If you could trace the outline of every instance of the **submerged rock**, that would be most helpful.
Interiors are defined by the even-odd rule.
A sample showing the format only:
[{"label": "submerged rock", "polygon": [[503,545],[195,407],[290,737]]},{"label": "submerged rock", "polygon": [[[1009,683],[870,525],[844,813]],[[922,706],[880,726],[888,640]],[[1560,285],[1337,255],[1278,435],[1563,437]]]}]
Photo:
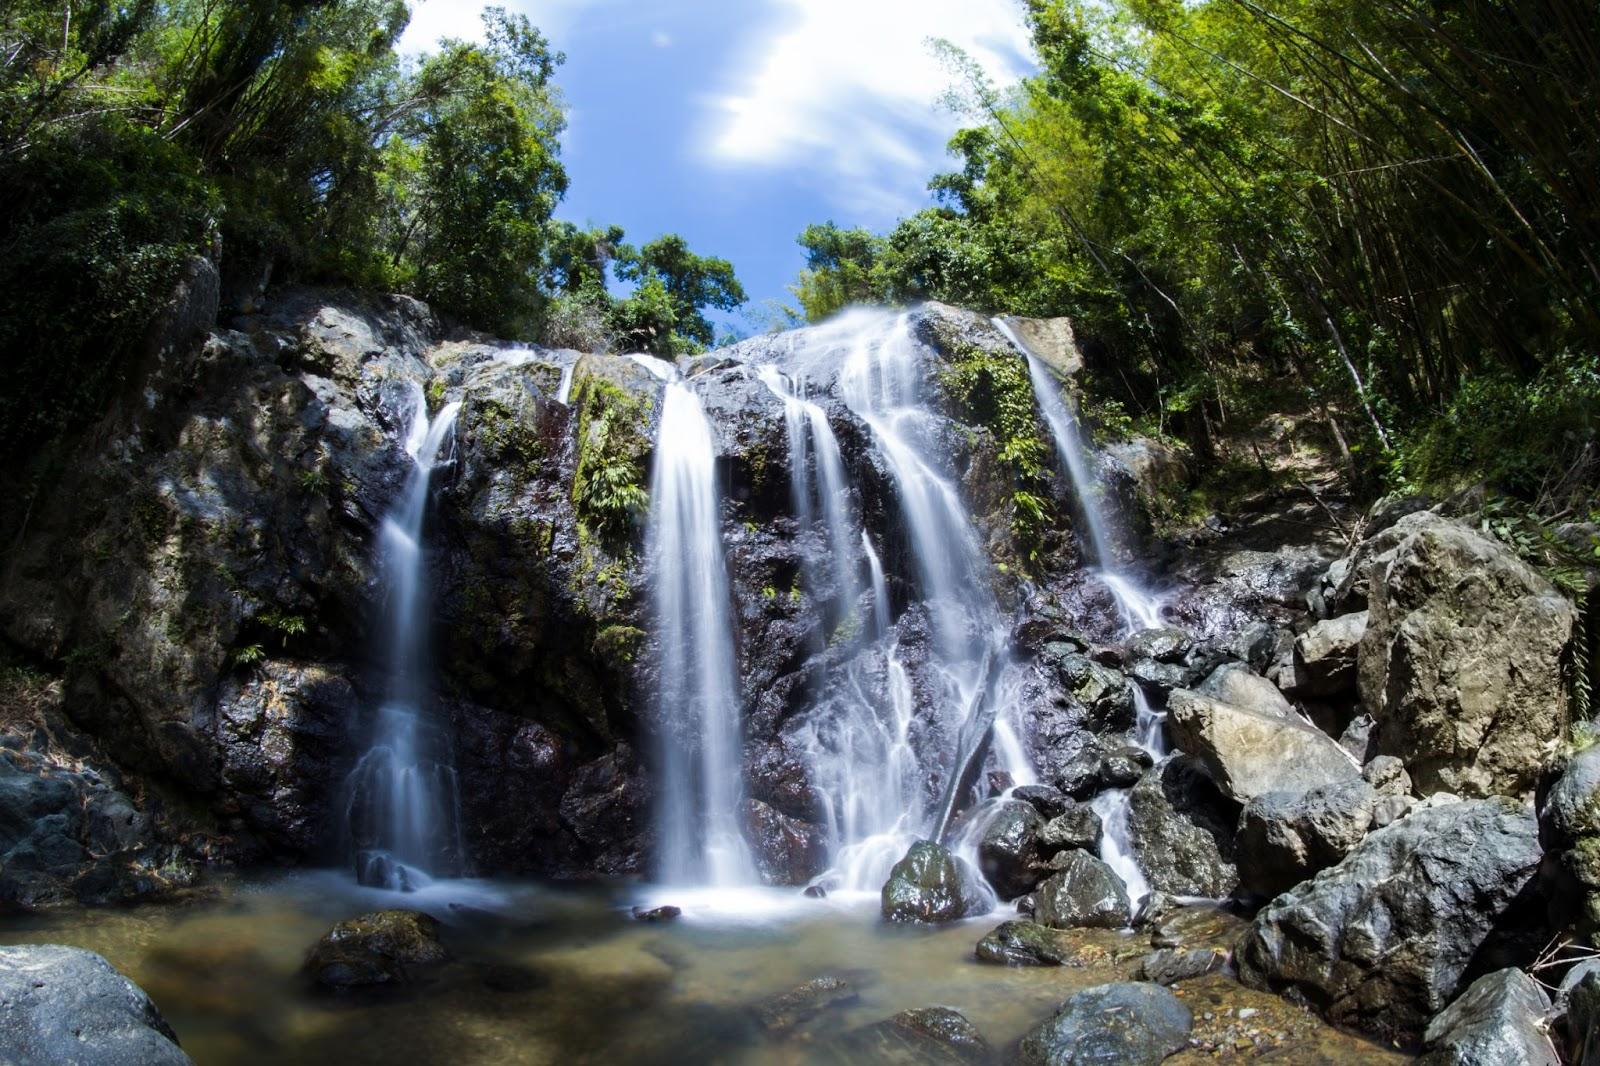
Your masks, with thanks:
[{"label": "submerged rock", "polygon": [[1194,1021],[1190,1011],[1171,991],[1151,983],[1120,982],[1085,989],[1067,999],[1052,1019],[1032,1031],[1020,1042],[1020,1061],[1031,1066],[1097,1066],[1114,1063],[1118,1066],[1155,1066],[1184,1047]]},{"label": "submerged rock", "polygon": [[1040,884],[1035,893],[1035,920],[1042,925],[1055,928],[1093,927],[1100,928],[1121,928],[1129,924],[1131,904],[1125,888],[1120,879],[1105,863],[1083,851],[1072,851],[1058,856],[1052,863],[1059,871]]},{"label": "submerged rock", "polygon": [[1297,995],[1322,1010],[1332,1022],[1404,1041],[1416,1041],[1430,1019],[1453,999],[1469,966],[1494,946],[1490,943],[1537,919],[1536,909],[1522,899],[1541,857],[1533,815],[1507,799],[1493,799],[1450,804],[1418,811],[1387,828],[1374,832],[1339,863],[1278,897],[1258,914],[1236,953],[1241,976],[1248,984]]},{"label": "submerged rock", "polygon": [[192,1066],[192,1060],[179,1046],[176,1036],[147,994],[98,955],[78,948],[54,945],[0,946],[0,1062],[23,1064],[61,1063],[76,1066]]},{"label": "submerged rock", "polygon": [[1187,689],[1173,692],[1169,702],[1171,728],[1178,747],[1197,758],[1226,794],[1242,804],[1266,792],[1303,792],[1319,786],[1359,778],[1359,770],[1338,744],[1321,732],[1297,718],[1226,703]]},{"label": "submerged rock", "polygon": [[1018,919],[1004,922],[981,938],[974,951],[980,961],[1010,966],[1060,966],[1070,957],[1051,930],[1034,921]]},{"label": "submerged rock", "polygon": [[1455,523],[1428,524],[1400,542],[1387,566],[1372,572],[1368,629],[1360,645],[1359,667],[1361,699],[1378,723],[1380,751],[1400,757],[1423,794],[1443,790],[1467,797],[1527,794],[1567,731],[1567,690],[1562,664],[1576,618],[1574,608],[1545,578],[1498,543]]},{"label": "submerged rock", "polygon": [[1489,1066],[1515,1063],[1519,1066],[1559,1066],[1560,1060],[1544,1026],[1551,999],[1534,979],[1519,969],[1505,969],[1481,977],[1427,1025],[1419,1066]]},{"label": "submerged rock", "polygon": [[985,828],[978,846],[979,869],[1002,900],[1009,900],[1028,893],[1044,877],[1039,865],[1041,857],[1041,835],[1045,824],[1035,809],[1028,803],[1011,800],[1002,803]]},{"label": "submerged rock", "polygon": [[829,1009],[857,1000],[860,996],[854,986],[844,979],[832,976],[824,976],[814,979],[764,1001],[755,1011],[761,1024],[768,1032],[781,1033],[794,1029]]},{"label": "submerged rock", "polygon": [[885,920],[901,922],[946,922],[982,912],[989,907],[990,901],[977,873],[968,864],[941,845],[922,839],[913,844],[905,857],[894,866],[881,894],[881,909]]},{"label": "submerged rock", "polygon": [[422,912],[387,909],[337,923],[312,949],[304,966],[316,984],[334,989],[396,985],[415,981],[429,969],[452,958],[439,940],[437,920]]},{"label": "submerged rock", "polygon": [[825,1045],[826,1061],[854,1065],[904,1064],[908,1066],[978,1066],[993,1060],[993,1052],[976,1027],[957,1011],[942,1006],[904,1011],[890,1018],[850,1032]]}]

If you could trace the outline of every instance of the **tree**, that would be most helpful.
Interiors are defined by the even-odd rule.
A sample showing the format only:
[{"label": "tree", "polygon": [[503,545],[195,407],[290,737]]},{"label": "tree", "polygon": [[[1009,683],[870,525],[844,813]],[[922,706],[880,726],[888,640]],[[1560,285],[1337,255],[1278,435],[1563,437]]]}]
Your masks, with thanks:
[{"label": "tree", "polygon": [[636,283],[645,297],[645,304],[653,306],[660,301],[651,283],[658,285],[671,312],[671,332],[687,342],[702,347],[710,345],[714,339],[714,328],[703,313],[706,308],[733,310],[746,301],[745,293],[728,260],[697,255],[690,250],[682,236],[667,233],[637,249],[625,248],[620,251],[617,262],[617,274],[622,280]]}]

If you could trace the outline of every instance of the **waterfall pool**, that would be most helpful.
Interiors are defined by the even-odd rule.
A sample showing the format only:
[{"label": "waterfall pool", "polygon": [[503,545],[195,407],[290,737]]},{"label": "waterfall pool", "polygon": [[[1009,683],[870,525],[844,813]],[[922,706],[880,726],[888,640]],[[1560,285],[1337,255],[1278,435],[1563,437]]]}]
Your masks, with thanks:
[{"label": "waterfall pool", "polygon": [[[1063,967],[1008,968],[976,962],[973,945],[1009,911],[935,928],[894,927],[881,922],[871,896],[809,900],[792,890],[748,890],[734,900],[623,883],[562,889],[507,882],[441,881],[411,895],[361,888],[341,873],[301,872],[223,881],[217,893],[191,903],[4,918],[0,938],[5,943],[67,943],[99,952],[150,993],[198,1066],[275,1063],[337,1064],[751,1063],[793,1064],[904,1061],[855,1051],[844,1035],[912,1008],[946,1005],[962,1012],[1005,1060],[1017,1040],[1078,989],[1127,977],[1151,947],[1144,933],[1086,930],[1062,935],[1074,957]],[[444,922],[443,938],[456,960],[409,988],[360,996],[318,994],[299,972],[309,947],[336,921],[388,906],[428,910]],[[1404,1057],[1335,1030],[1283,1000],[1214,975],[1176,986],[1196,1017],[1194,1037],[1264,1061],[1350,1063],[1404,1062]],[[859,996],[785,1032],[769,1032],[758,1018],[762,1002],[824,974],[848,980]],[[631,907],[669,902],[685,908],[680,920],[661,924],[634,921]],[[1239,919],[1195,909],[1200,925],[1222,931]],[[1167,1062],[1212,1061],[1213,1051],[1198,1046]]]}]

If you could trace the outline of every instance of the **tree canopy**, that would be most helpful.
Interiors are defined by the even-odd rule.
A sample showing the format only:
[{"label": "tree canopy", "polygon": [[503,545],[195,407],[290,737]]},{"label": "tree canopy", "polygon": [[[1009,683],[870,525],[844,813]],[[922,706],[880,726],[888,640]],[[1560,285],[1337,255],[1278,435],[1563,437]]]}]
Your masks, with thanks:
[{"label": "tree canopy", "polygon": [[191,256],[206,255],[221,263],[225,294],[239,301],[268,281],[348,284],[416,294],[455,322],[516,338],[679,352],[712,342],[706,308],[733,309],[745,298],[728,262],[696,255],[674,234],[632,249],[617,226],[585,231],[553,217],[569,183],[559,158],[565,111],[554,78],[564,58],[526,17],[490,7],[483,42],[446,41],[431,55],[407,60],[394,51],[410,12],[401,0],[177,0],[173,3],[17,0],[0,8],[0,179],[9,193],[0,207],[0,340],[12,377],[0,404],[0,440],[9,445],[46,440],[96,414],[135,356],[144,331]]},{"label": "tree canopy", "polygon": [[1483,476],[1562,509],[1596,484],[1594,418],[1600,393],[1600,188],[1600,23],[1592,6],[1566,0],[1435,5],[1406,0],[1206,0],[1028,1],[1028,16],[1042,68],[1013,92],[998,92],[949,48],[972,124],[950,142],[959,168],[930,182],[938,203],[881,235],[814,225],[799,238],[809,261],[794,290],[806,318],[819,319],[848,301],[941,299],[995,311],[1071,316],[1117,360],[1104,385],[1158,427],[1180,427],[1200,449],[1218,421],[1247,419],[1287,392],[1321,412],[1347,465],[1371,485],[1419,486]]}]

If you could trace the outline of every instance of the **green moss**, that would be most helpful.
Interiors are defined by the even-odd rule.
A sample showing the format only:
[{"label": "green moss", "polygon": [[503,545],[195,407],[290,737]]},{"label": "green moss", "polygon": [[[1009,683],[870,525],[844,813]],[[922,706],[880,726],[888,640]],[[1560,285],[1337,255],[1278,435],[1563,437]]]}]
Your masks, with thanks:
[{"label": "green moss", "polygon": [[528,468],[530,477],[536,474],[544,451],[536,429],[505,404],[491,397],[485,397],[477,401],[474,432],[487,451],[504,462],[520,464]]},{"label": "green moss", "polygon": [[639,646],[645,636],[644,631],[636,627],[624,625],[610,625],[601,629],[593,641],[593,650],[597,657],[604,659],[613,659],[625,663],[633,662]]},{"label": "green moss", "polygon": [[1049,446],[1039,434],[1032,385],[1023,361],[1008,353],[996,353],[972,345],[956,350],[938,373],[941,385],[964,419],[988,430],[996,442],[999,456],[1012,474],[1011,517],[1012,538],[1021,560],[1031,568],[1039,562],[1044,536],[1054,518],[1047,491]]}]

